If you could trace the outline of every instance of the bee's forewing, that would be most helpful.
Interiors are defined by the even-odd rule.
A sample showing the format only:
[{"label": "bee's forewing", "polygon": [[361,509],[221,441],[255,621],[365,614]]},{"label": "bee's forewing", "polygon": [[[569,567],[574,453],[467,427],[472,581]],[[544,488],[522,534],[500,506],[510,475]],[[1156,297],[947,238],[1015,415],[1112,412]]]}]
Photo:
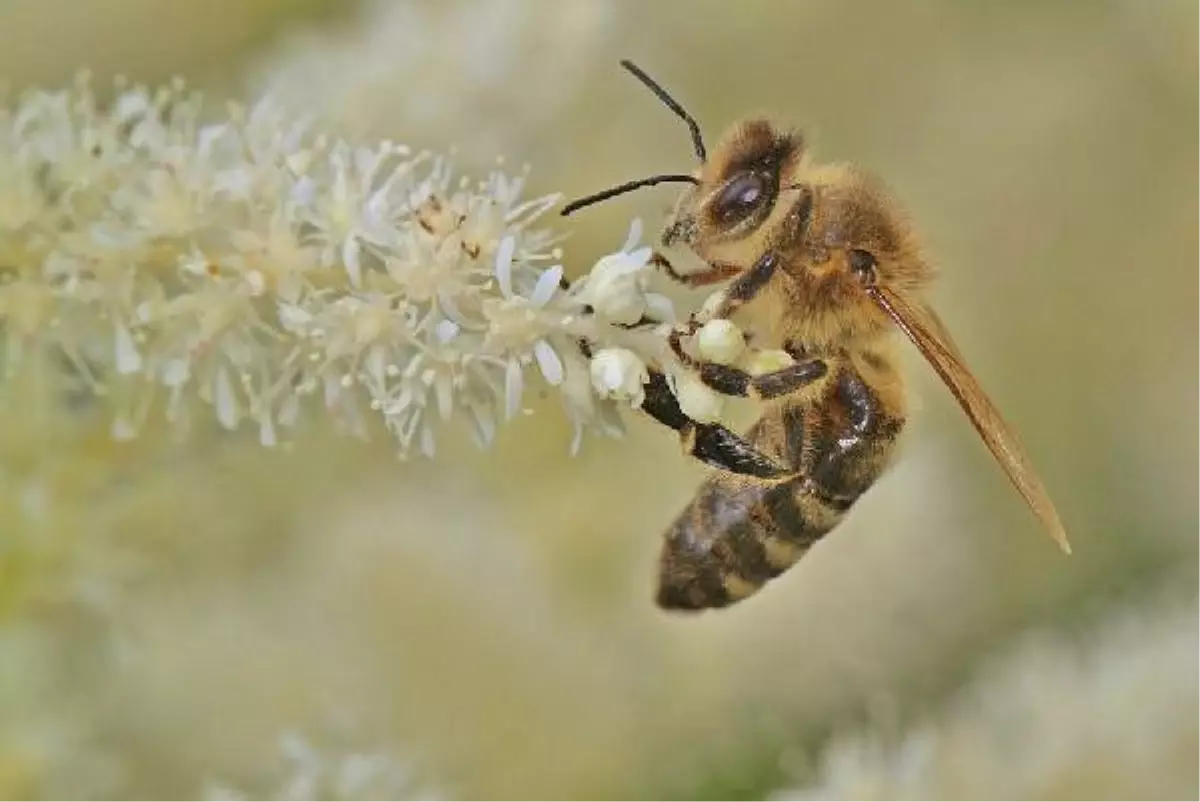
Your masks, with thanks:
[{"label": "bee's forewing", "polygon": [[1004,420],[979,383],[970,372],[948,332],[934,311],[922,303],[910,301],[904,294],[889,289],[872,288],[870,292],[874,300],[916,346],[936,371],[958,401],[986,445],[1052,537],[1065,552],[1071,553],[1065,530],[1054,505],[1015,433]]}]

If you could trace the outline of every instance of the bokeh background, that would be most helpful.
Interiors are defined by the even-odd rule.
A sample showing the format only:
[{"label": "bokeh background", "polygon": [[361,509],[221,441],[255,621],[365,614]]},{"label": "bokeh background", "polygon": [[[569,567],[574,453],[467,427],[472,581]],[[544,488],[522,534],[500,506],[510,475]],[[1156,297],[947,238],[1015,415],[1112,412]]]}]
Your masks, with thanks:
[{"label": "bokeh background", "polygon": [[[154,83],[179,75],[218,98],[250,98],[269,90],[343,135],[450,150],[465,170],[529,163],[533,190],[579,195],[640,174],[691,168],[684,128],[619,68],[618,58],[633,58],[672,89],[713,137],[735,118],[762,111],[806,129],[820,159],[860,161],[884,177],[909,209],[943,275],[933,298],[983,381],[1027,443],[1066,520],[1076,553],[1067,559],[1043,536],[933,374],[908,353],[917,406],[901,461],[822,545],[769,589],[728,611],[691,618],[665,615],[651,604],[660,534],[701,478],[667,434],[634,417],[624,441],[591,440],[571,459],[569,427],[551,399],[506,429],[488,452],[449,445],[434,459],[397,464],[386,441],[365,444],[315,426],[284,452],[262,450],[253,433],[174,444],[152,433],[119,448],[93,420],[47,413],[41,399],[6,387],[0,435],[0,797],[674,798],[857,797],[1197,797],[1197,4],[1190,2],[722,2],[209,0],[6,1],[0,4],[0,79],[11,89],[66,86],[78,70]],[[609,203],[565,225],[568,274],[619,244],[633,215],[654,227],[671,200],[666,189]]]}]

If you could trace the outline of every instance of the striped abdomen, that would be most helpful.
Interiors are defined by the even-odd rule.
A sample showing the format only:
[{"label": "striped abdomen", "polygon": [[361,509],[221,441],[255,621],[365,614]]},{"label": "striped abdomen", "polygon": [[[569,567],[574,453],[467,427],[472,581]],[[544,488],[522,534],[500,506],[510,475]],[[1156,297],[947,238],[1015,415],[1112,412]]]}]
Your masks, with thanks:
[{"label": "striped abdomen", "polygon": [[666,533],[660,567],[658,605],[674,609],[700,609],[726,606],[750,595],[795,564],[820,538],[835,527],[862,493],[870,487],[884,470],[904,420],[901,410],[892,408],[855,372],[843,365],[818,399],[804,403],[786,401],[767,410],[746,436],[756,447],[797,472],[794,478],[774,483],[718,471],[709,476]]}]

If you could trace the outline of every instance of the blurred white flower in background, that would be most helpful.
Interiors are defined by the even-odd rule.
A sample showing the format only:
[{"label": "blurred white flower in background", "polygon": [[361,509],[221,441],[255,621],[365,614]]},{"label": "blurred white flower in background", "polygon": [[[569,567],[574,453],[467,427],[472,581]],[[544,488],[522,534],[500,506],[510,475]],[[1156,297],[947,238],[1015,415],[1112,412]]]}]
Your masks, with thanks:
[{"label": "blurred white flower in background", "polygon": [[422,783],[415,768],[410,762],[376,748],[366,751],[347,750],[321,747],[300,732],[286,732],[279,738],[278,763],[253,781],[253,785],[236,787],[220,782],[211,782],[203,797],[214,802],[250,799],[275,800],[432,800],[441,798],[440,794]]},{"label": "blurred white flower in background", "polygon": [[1064,633],[1032,633],[944,707],[900,736],[870,732],[835,739],[819,765],[817,784],[807,790],[781,792],[776,799],[915,799],[1194,798],[1200,730],[1196,717],[1198,656],[1197,601],[1194,597],[1114,613],[1079,643]]},{"label": "blurred white flower in background", "polygon": [[[603,48],[614,31],[618,11],[608,3],[592,0],[559,3],[552,0],[519,0],[502,3],[416,3],[376,0],[365,5],[358,18],[342,31],[321,30],[295,37],[262,62],[259,77],[251,81],[253,93],[270,92],[291,109],[313,114],[347,133],[376,135],[395,130],[451,142],[470,154],[510,153],[519,136],[561,117],[565,105],[579,100],[576,90],[583,76],[603,60]],[[464,119],[484,119],[486,124],[462,125]],[[547,68],[547,53],[554,53],[552,70]]]}]

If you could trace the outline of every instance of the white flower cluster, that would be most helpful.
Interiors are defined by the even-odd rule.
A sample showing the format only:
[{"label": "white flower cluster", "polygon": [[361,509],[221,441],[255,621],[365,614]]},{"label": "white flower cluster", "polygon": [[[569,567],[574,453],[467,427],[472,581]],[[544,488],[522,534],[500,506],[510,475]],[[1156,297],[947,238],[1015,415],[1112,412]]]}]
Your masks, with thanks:
[{"label": "white flower cluster", "polygon": [[280,737],[278,748],[278,763],[255,782],[253,789],[232,787],[225,784],[211,783],[204,797],[214,802],[252,799],[275,800],[363,800],[367,799],[390,800],[410,799],[429,800],[442,798],[436,790],[421,783],[412,764],[389,752],[337,750],[319,747],[299,732],[287,732]]},{"label": "white flower cluster", "polygon": [[[662,332],[621,328],[644,313],[671,321],[670,302],[647,291],[649,249],[637,249],[638,224],[626,244],[574,287],[566,290],[555,236],[536,221],[558,198],[522,198],[524,180],[497,170],[478,183],[455,178],[444,159],[388,142],[365,148],[322,135],[267,100],[210,119],[199,98],[177,85],[156,91],[126,86],[103,108],[83,80],[69,91],[28,93],[13,107],[0,104],[0,354],[6,376],[34,361],[64,362],[111,411],[114,437],[133,438],[153,413],[186,430],[202,400],[225,429],[254,425],[263,444],[271,445],[308,410],[319,408],[362,437],[375,417],[393,434],[401,450],[433,454],[437,421],[465,417],[481,446],[491,442],[499,422],[520,412],[531,375],[558,389],[576,430],[574,449],[588,425],[618,430],[617,398],[638,402],[645,361],[661,354]],[[582,337],[595,344],[597,364],[589,366],[577,346]]]}]

